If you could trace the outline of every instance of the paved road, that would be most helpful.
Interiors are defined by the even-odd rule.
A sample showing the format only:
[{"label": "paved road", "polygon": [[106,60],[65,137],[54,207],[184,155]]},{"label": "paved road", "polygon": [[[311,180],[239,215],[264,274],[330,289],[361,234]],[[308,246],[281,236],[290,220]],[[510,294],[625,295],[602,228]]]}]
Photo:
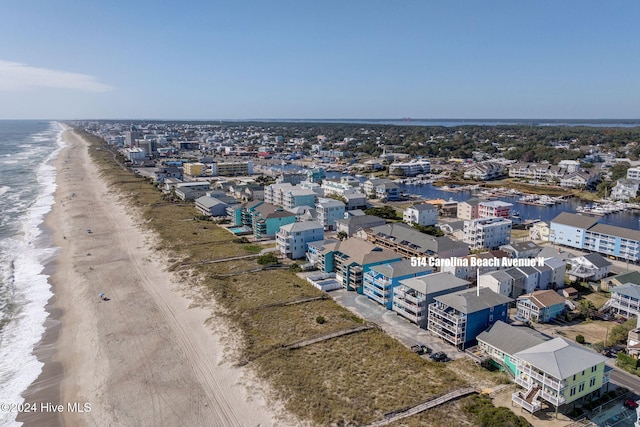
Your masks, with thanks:
[{"label": "paved road", "polygon": [[632,391],[636,394],[640,395],[640,377],[635,376],[620,369],[615,367],[615,359],[609,359],[606,364],[614,368],[610,375],[610,382],[619,386],[624,387]]},{"label": "paved road", "polygon": [[457,350],[455,347],[432,335],[427,331],[404,319],[391,310],[387,310],[364,295],[360,295],[355,292],[349,292],[342,289],[329,292],[329,296],[341,305],[368,321],[376,323],[387,333],[401,342],[408,347],[417,344],[424,344],[435,351],[443,351],[452,359],[456,359],[464,357],[464,353]]}]

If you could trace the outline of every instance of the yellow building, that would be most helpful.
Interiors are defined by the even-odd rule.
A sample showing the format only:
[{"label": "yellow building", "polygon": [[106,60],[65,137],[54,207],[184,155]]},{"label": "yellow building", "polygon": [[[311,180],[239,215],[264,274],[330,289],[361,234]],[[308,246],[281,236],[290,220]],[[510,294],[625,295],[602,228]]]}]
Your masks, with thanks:
[{"label": "yellow building", "polygon": [[202,176],[204,173],[205,169],[205,165],[202,163],[185,163],[184,166],[184,173],[185,175],[194,176]]}]

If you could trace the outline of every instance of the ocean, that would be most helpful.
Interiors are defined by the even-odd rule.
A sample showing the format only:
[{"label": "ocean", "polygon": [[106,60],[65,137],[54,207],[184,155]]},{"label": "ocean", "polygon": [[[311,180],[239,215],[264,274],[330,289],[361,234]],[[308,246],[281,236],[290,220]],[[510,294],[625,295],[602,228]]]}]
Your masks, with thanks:
[{"label": "ocean", "polygon": [[[62,135],[63,127],[60,123],[41,121],[0,121],[0,404],[23,403],[21,395],[40,374],[43,365],[32,353],[45,330],[44,323],[47,317],[45,306],[52,295],[48,281],[48,276],[44,273],[45,265],[54,259],[57,251],[43,229],[44,216],[51,210],[54,201],[53,194],[55,190],[55,170],[51,163],[63,146]],[[0,426],[19,426],[14,420],[16,412],[2,410],[0,414]]]}]

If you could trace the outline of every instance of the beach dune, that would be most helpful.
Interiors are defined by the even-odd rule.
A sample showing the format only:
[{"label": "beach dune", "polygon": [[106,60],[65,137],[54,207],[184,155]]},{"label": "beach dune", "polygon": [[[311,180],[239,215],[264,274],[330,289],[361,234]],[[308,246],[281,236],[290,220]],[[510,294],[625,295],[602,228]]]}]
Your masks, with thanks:
[{"label": "beach dune", "polygon": [[[38,351],[46,363],[42,374],[25,395],[26,402],[49,402],[63,405],[64,410],[59,413],[40,412],[21,415],[18,419],[30,425],[109,426],[267,426],[276,424],[277,414],[268,409],[259,387],[248,373],[224,360],[220,339],[204,323],[212,314],[209,308],[190,308],[191,301],[183,296],[171,273],[167,272],[164,254],[152,251],[153,236],[139,227],[140,221],[99,176],[88,154],[88,143],[70,129],[63,135],[68,144],[57,159],[57,179],[56,202],[46,224],[54,233],[54,241],[61,248],[52,276],[55,296],[48,307],[52,315],[49,328]],[[108,300],[98,297],[103,292]]]}]

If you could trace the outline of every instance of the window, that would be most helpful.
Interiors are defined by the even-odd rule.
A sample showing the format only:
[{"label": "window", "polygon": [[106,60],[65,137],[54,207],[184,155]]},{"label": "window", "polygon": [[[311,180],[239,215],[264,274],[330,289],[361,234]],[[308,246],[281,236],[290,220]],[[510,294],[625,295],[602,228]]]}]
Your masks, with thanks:
[{"label": "window", "polygon": [[574,373],[573,377],[573,381],[577,380],[576,379],[576,375]]},{"label": "window", "polygon": [[597,365],[596,365],[592,367],[591,370],[592,374],[594,371],[595,373],[597,369]]},{"label": "window", "polygon": [[576,392],[576,388],[574,387],[572,387],[570,391],[570,396],[574,396]]},{"label": "window", "polygon": [[583,392],[585,387],[585,383],[581,383],[579,386],[578,392]]},{"label": "window", "polygon": [[592,387],[594,386],[596,382],[596,378],[592,378],[590,381],[589,386]]}]

